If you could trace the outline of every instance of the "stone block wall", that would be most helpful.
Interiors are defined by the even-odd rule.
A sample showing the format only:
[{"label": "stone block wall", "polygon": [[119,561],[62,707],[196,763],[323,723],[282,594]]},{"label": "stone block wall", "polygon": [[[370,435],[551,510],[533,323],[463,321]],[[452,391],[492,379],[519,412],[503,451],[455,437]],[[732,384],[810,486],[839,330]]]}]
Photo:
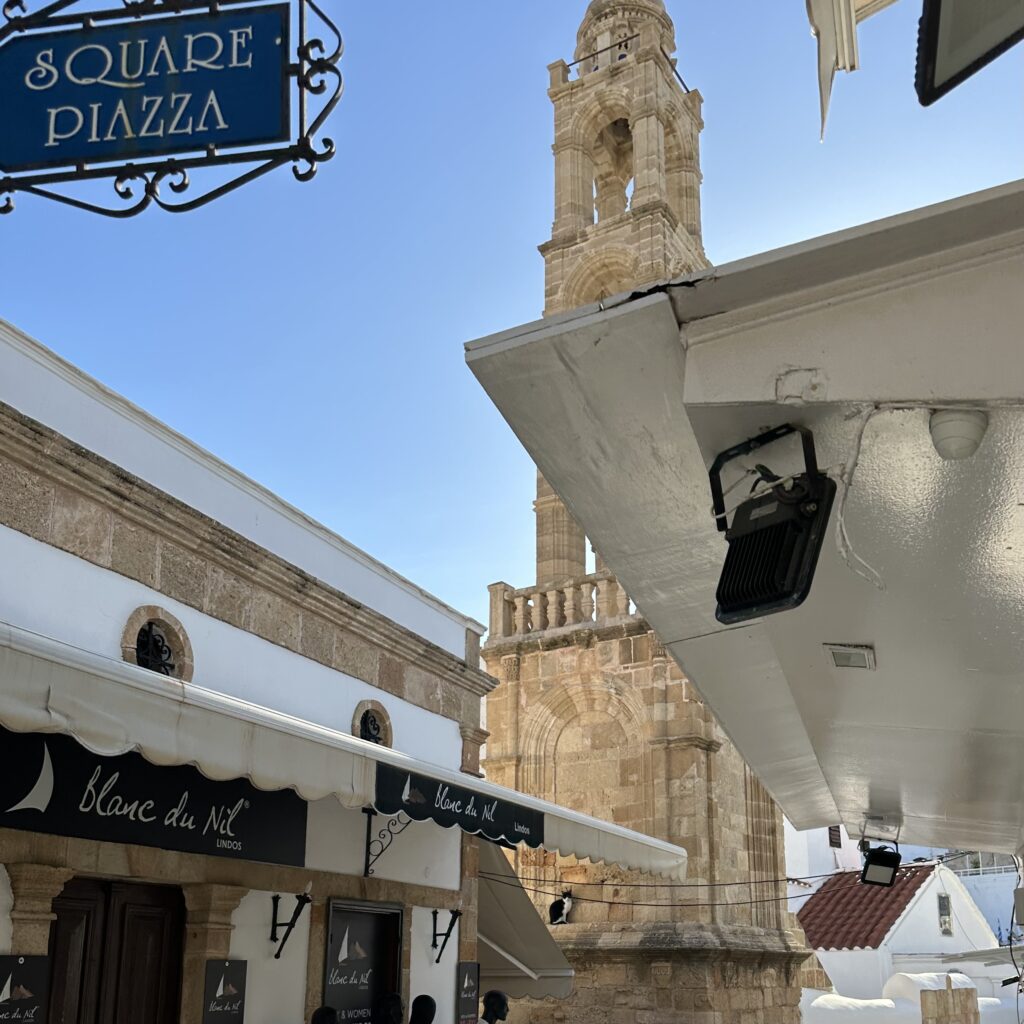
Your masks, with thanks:
[{"label": "stone block wall", "polygon": [[[725,934],[709,935],[699,930],[688,936],[682,931],[649,934],[646,947],[627,952],[581,948],[571,941],[563,946],[576,972],[576,989],[569,1000],[520,1001],[513,1006],[509,1024],[733,1024],[799,1024],[800,977],[799,962],[804,953],[787,949],[784,942],[766,940],[763,950],[729,946]],[[705,949],[687,949],[690,944],[705,944]],[[634,941],[624,932],[624,942]]]},{"label": "stone block wall", "polygon": [[670,888],[647,877],[604,865],[585,865],[541,851],[519,850],[515,864],[542,909],[565,887],[577,886],[573,920],[579,923],[683,921],[780,928],[782,903],[769,902],[784,895],[781,817],[724,735],[695,690],[640,616],[625,616],[594,628],[550,630],[535,636],[488,642],[483,653],[488,670],[502,681],[488,699],[487,776],[493,781],[685,847],[689,855],[687,888]]},{"label": "stone block wall", "polygon": [[481,699],[495,684],[479,667],[479,636],[467,630],[465,659],[457,658],[181,502],[7,406],[0,404],[0,524],[139,582],[204,613],[379,688],[396,697],[458,722],[466,742],[464,768],[478,771]]},{"label": "stone block wall", "polygon": [[980,1024],[981,1018],[977,990],[973,988],[953,988],[952,979],[947,976],[945,990],[922,990],[920,1002],[922,1024]]}]

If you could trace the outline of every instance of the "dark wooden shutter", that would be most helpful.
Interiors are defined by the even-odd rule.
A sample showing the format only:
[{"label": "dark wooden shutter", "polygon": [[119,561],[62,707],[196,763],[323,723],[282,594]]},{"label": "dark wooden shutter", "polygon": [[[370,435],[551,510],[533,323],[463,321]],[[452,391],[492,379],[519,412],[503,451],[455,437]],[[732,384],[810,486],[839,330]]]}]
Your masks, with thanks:
[{"label": "dark wooden shutter", "polygon": [[86,879],[72,879],[53,903],[56,920],[51,926],[49,952],[51,967],[51,983],[49,1024],[97,1024],[101,969],[103,961],[107,895],[102,883]]},{"label": "dark wooden shutter", "polygon": [[57,918],[51,930],[50,951],[52,970],[49,1024],[177,1024],[180,999],[185,910],[182,892],[176,888],[73,879],[53,903]]}]

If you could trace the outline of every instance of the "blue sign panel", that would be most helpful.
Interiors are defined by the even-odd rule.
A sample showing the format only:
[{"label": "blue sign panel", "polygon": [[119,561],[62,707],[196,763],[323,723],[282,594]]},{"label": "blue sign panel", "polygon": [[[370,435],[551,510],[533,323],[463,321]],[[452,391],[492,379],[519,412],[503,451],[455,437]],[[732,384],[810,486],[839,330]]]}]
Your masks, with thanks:
[{"label": "blue sign panel", "polygon": [[20,35],[0,47],[0,95],[4,112],[0,120],[0,170],[8,173],[39,168],[129,160],[207,149],[259,145],[287,140],[290,134],[289,45],[290,5],[276,4],[221,12],[145,19],[114,25]]}]

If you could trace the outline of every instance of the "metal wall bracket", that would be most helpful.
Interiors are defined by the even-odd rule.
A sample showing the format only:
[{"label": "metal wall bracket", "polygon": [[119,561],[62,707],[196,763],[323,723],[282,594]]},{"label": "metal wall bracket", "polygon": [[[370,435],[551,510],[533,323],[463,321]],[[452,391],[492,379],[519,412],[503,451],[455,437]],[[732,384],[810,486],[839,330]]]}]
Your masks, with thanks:
[{"label": "metal wall bracket", "polygon": [[393,843],[396,837],[404,832],[413,821],[401,812],[389,818],[383,828],[379,831],[376,838],[373,837],[373,821],[378,813],[372,808],[364,808],[363,813],[367,816],[365,846],[364,871],[364,877],[371,877],[374,873],[374,865]]},{"label": "metal wall bracket", "polygon": [[440,964],[442,958],[448,943],[453,933],[455,925],[462,915],[461,910],[454,910],[450,911],[450,920],[448,926],[447,931],[443,933],[438,931],[438,916],[440,912],[436,909],[432,911],[433,917],[433,932],[432,949],[439,949],[435,964]]},{"label": "metal wall bracket", "polygon": [[284,933],[274,957],[276,959],[280,959],[284,948],[298,921],[305,907],[312,902],[312,897],[307,893],[295,895],[296,904],[291,917],[287,922],[279,920],[279,907],[281,896],[276,894],[272,897],[273,911],[270,943],[278,943],[278,930],[284,927]]},{"label": "metal wall bracket", "polygon": [[[269,147],[222,152],[212,145],[193,155],[103,164],[88,164],[26,173],[0,174],[0,216],[15,209],[14,193],[25,193],[105,216],[120,219],[134,217],[153,205],[170,212],[189,212],[220,198],[288,163],[296,180],[306,183],[316,175],[320,163],[330,160],[337,150],[331,138],[316,139],[342,96],[343,80],[339,64],[344,48],[341,33],[316,0],[291,0],[297,12],[298,40],[287,74],[294,81],[298,128],[294,142]],[[83,0],[52,0],[33,13],[27,13],[30,0],[0,0],[0,44],[17,33],[48,28],[84,27],[112,21],[128,21],[155,14],[218,10],[252,0],[121,0],[122,6],[103,10],[86,9],[78,13],[63,13]],[[109,180],[118,201],[95,202],[52,187]],[[206,171],[241,168],[243,172],[229,178],[215,174],[202,193],[178,200],[192,189],[191,171],[206,175]],[[309,31],[311,16],[323,27],[327,43]],[[311,108],[316,102],[320,107],[314,115]]]}]

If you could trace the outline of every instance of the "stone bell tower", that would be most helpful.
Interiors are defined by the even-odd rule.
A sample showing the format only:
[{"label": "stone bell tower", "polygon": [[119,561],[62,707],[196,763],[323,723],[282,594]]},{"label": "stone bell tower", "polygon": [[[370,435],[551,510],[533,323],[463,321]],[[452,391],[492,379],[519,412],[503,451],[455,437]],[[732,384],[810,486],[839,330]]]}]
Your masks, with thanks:
[{"label": "stone bell tower", "polygon": [[660,0],[595,0],[587,11],[578,34],[574,65],[558,61],[549,66],[551,98],[555,117],[555,214],[551,240],[540,247],[546,263],[546,314],[575,308],[630,288],[668,278],[707,265],[701,242],[699,136],[702,127],[700,93],[686,90],[676,68],[674,26]]},{"label": "stone bell tower", "polygon": [[[490,630],[482,656],[500,685],[487,699],[487,776],[494,781],[683,846],[689,851],[687,888],[676,887],[610,866],[583,864],[542,851],[517,851],[514,866],[542,909],[567,886],[577,898],[569,924],[553,930],[576,971],[576,992],[569,1001],[518,1002],[511,1015],[512,1024],[663,1024],[700,1018],[786,1024],[799,1021],[800,965],[806,954],[786,912],[781,818],[775,805],[723,734],[712,715],[600,558],[588,574],[584,533],[546,481],[538,475],[536,512],[537,554],[535,583],[517,589],[504,582],[490,586]],[[675,29],[662,0],[593,0],[582,21],[572,65],[560,60],[548,67],[555,118],[555,214],[551,240],[540,247],[546,266],[546,316],[707,266],[701,239],[699,141],[701,94],[687,89],[675,66]]]}]

